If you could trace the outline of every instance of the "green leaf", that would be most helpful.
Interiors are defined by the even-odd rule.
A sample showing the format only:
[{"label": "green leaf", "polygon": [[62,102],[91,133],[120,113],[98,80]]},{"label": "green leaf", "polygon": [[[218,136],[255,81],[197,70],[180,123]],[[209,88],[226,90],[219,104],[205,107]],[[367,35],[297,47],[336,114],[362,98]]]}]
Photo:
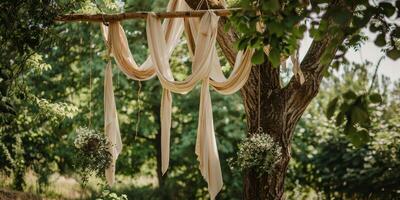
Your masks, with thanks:
[{"label": "green leaf", "polygon": [[382,2],[378,4],[380,5],[379,6],[383,11],[383,12],[386,17],[390,17],[394,14],[396,10],[394,6],[390,3],[386,2]]},{"label": "green leaf", "polygon": [[263,10],[268,11],[275,12],[279,10],[280,8],[280,4],[279,0],[264,0],[263,3],[263,7],[262,5]]},{"label": "green leaf", "polygon": [[357,97],[357,96],[352,90],[348,90],[347,92],[343,94],[343,97],[346,99],[356,99]]},{"label": "green leaf", "polygon": [[253,48],[258,48],[263,46],[263,44],[259,37],[254,37],[250,39],[250,47]]},{"label": "green leaf", "polygon": [[269,59],[273,67],[278,67],[280,64],[280,50],[279,52],[276,48],[272,48],[268,57],[269,57]]},{"label": "green leaf", "polygon": [[366,16],[360,17],[354,16],[353,19],[353,25],[358,28],[361,28],[365,27],[368,23],[370,19],[370,18]]},{"label": "green leaf", "polygon": [[322,54],[321,58],[320,63],[324,65],[328,65],[330,63],[332,59],[330,55],[327,51],[329,50],[327,49],[324,50],[326,51]]},{"label": "green leaf", "polygon": [[369,116],[368,111],[362,108],[357,105],[353,105],[350,109],[350,111],[351,121],[350,119],[351,124],[358,124],[365,127],[366,125],[367,127],[370,123],[370,119]]},{"label": "green leaf", "polygon": [[262,64],[265,60],[265,54],[263,50],[264,49],[257,49],[253,55],[252,59],[252,63],[255,64]]},{"label": "green leaf", "polygon": [[382,33],[378,35],[374,43],[379,47],[382,47],[386,45],[385,33]]},{"label": "green leaf", "polygon": [[333,14],[333,18],[334,22],[340,25],[345,25],[352,16],[352,13],[346,10],[342,10],[336,9],[331,13]]},{"label": "green leaf", "polygon": [[397,27],[392,31],[391,36],[398,38],[400,38],[400,27]]},{"label": "green leaf", "polygon": [[240,21],[237,25],[236,27],[238,31],[244,33],[248,33],[250,29],[249,25],[247,23]]},{"label": "green leaf", "polygon": [[242,50],[246,48],[248,45],[248,38],[241,38],[241,39],[236,41],[234,44],[234,48],[239,49],[237,50]]},{"label": "green leaf", "polygon": [[331,118],[333,115],[336,109],[336,108],[339,98],[337,97],[335,98],[329,102],[327,108],[326,112],[326,116],[328,119],[332,119]]},{"label": "green leaf", "polygon": [[319,31],[323,32],[327,31],[328,27],[328,21],[326,20],[321,20],[321,21],[318,28]]},{"label": "green leaf", "polygon": [[310,29],[310,36],[316,40],[317,41],[321,40],[322,38],[321,34],[319,30],[313,27]]},{"label": "green leaf", "polygon": [[369,142],[371,138],[370,137],[367,130],[362,130],[360,131],[349,132],[347,135],[351,142],[355,147],[360,147]]},{"label": "green leaf", "polygon": [[374,23],[373,23],[369,26],[369,30],[374,33],[378,31],[383,27]]},{"label": "green leaf", "polygon": [[267,28],[269,29],[271,33],[275,33],[278,36],[282,36],[284,33],[284,26],[282,24],[274,22],[271,22]]},{"label": "green leaf", "polygon": [[381,95],[378,93],[374,93],[370,95],[369,98],[372,103],[382,103],[383,101]]},{"label": "green leaf", "polygon": [[355,133],[357,130],[351,123],[347,122],[344,129],[344,134],[349,135]]},{"label": "green leaf", "polygon": [[392,49],[386,52],[387,56],[393,60],[396,60],[400,58],[400,50],[393,48]]},{"label": "green leaf", "polygon": [[344,116],[344,112],[339,112],[337,116],[336,117],[336,126],[339,126],[343,124],[345,115]]}]

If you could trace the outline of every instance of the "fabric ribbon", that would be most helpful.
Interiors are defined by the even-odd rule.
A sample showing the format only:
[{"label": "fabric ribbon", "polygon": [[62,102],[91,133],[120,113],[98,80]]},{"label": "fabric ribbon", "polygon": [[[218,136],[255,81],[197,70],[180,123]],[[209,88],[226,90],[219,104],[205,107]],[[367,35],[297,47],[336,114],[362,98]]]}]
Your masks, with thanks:
[{"label": "fabric ribbon", "polygon": [[303,84],[305,81],[305,79],[302,71],[300,67],[299,56],[299,50],[295,50],[297,51],[292,55],[290,57],[293,65],[293,69],[292,70],[295,77],[299,79],[300,84]]},{"label": "fabric ribbon", "polygon": [[[147,39],[149,44],[150,56],[141,66],[137,65],[129,49],[128,42],[123,29],[119,22],[112,22],[108,27],[102,26],[102,31],[111,55],[116,61],[120,70],[131,79],[138,80],[148,80],[156,75],[163,87],[161,102],[161,128],[162,170],[163,174],[168,170],[169,161],[171,114],[172,99],[171,92],[185,94],[194,88],[197,82],[202,81],[198,128],[196,144],[196,154],[200,163],[200,171],[207,182],[211,198],[214,199],[222,187],[222,177],[213,124],[211,100],[209,90],[210,85],[218,92],[222,94],[231,94],[237,91],[245,84],[251,69],[251,58],[254,51],[250,49],[238,52],[232,72],[227,79],[222,71],[215,45],[219,17],[212,12],[208,12],[201,19],[195,18],[184,19],[179,18],[167,19],[162,24],[156,16],[150,14],[147,19]],[[192,58],[192,73],[183,81],[174,81],[169,64],[169,59],[182,34],[184,26]],[[184,0],[171,0],[168,5],[167,11],[179,11],[191,10]],[[114,161],[114,171],[105,172],[115,174],[115,160],[119,152],[113,155]],[[114,137],[121,138],[115,132],[109,136],[111,142]]]},{"label": "fabric ribbon", "polygon": [[[214,63],[215,45],[218,21],[219,17],[212,12],[207,12],[202,18],[199,25],[199,34],[197,34],[195,43],[197,48],[194,54],[192,66],[193,73],[187,77],[185,81],[174,81],[169,64],[169,60],[165,56],[165,42],[160,32],[161,24],[159,19],[154,14],[150,14],[147,19],[147,35],[149,46],[150,54],[157,69],[157,75],[164,89],[163,97],[165,93],[169,94],[170,90],[179,93],[186,93],[193,89],[198,81],[202,81],[198,126],[196,145],[196,152],[200,165],[199,167],[202,175],[208,183],[208,189],[212,200],[221,189],[223,184],[219,158],[214,131],[213,123],[211,99],[209,91],[209,79],[211,67]],[[163,98],[162,102],[162,110],[172,104]],[[164,118],[164,112],[161,117],[161,121],[166,121],[171,119]],[[170,117],[170,113],[166,115]]]},{"label": "fabric ribbon", "polygon": [[122,143],[121,139],[119,126],[113,89],[111,60],[109,61],[105,68],[104,75],[104,121],[105,119],[104,125],[104,129],[106,137],[109,143],[108,149],[111,156],[111,162],[110,166],[106,169],[105,174],[107,182],[111,185],[115,182],[115,168],[116,160],[118,156],[122,150]]}]

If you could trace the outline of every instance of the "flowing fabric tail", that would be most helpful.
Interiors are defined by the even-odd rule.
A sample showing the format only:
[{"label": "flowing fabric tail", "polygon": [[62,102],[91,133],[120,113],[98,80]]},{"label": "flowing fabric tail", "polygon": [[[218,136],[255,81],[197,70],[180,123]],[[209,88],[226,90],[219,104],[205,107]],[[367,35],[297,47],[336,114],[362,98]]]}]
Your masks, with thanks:
[{"label": "flowing fabric tail", "polygon": [[109,61],[105,69],[104,80],[104,113],[105,111],[104,118],[105,122],[104,123],[104,128],[105,134],[109,143],[109,151],[111,155],[111,163],[109,167],[105,170],[105,174],[107,182],[110,186],[115,182],[115,172],[116,160],[118,156],[122,149],[122,143],[120,133],[118,120],[115,101],[113,89],[112,72],[111,61]]},{"label": "flowing fabric tail", "polygon": [[170,146],[170,137],[171,119],[171,115],[172,99],[171,92],[167,89],[163,88],[162,95],[160,112],[161,120],[161,136],[162,168],[162,174],[164,175],[167,170],[169,166]]},{"label": "flowing fabric tail", "polygon": [[202,81],[200,100],[199,118],[197,138],[196,143],[196,154],[200,163],[200,170],[202,175],[208,183],[208,188],[210,195],[211,199],[215,199],[216,196],[222,188],[223,184],[222,175],[221,171],[219,158],[214,130],[212,109],[211,100],[209,89],[209,79],[207,78]]}]

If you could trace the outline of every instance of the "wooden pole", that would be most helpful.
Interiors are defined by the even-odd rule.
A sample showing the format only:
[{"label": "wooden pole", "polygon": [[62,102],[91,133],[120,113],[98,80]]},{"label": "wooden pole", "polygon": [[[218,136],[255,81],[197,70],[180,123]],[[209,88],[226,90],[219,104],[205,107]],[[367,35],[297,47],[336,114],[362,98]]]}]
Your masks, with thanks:
[{"label": "wooden pole", "polygon": [[[92,22],[105,22],[120,21],[130,19],[146,19],[148,14],[152,12],[126,12],[128,13],[112,14],[95,14],[91,15],[83,14],[76,14],[62,15],[55,18],[55,21],[62,22],[87,21]],[[228,9],[206,10],[180,11],[170,12],[161,12],[155,13],[157,17],[162,18],[180,18],[199,17],[203,16],[206,12],[210,11],[214,13],[219,16],[226,16],[230,15],[232,11],[236,10],[240,10],[240,8],[236,8],[232,9]]]}]

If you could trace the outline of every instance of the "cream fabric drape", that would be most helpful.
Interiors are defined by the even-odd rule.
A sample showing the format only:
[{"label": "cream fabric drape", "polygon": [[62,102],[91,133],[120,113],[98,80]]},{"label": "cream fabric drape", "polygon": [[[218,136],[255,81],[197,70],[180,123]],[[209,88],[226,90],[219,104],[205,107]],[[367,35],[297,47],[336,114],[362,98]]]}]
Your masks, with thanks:
[{"label": "cream fabric drape", "polygon": [[[169,93],[169,90],[179,93],[185,93],[193,89],[198,81],[202,81],[200,105],[199,111],[198,130],[196,144],[196,152],[200,165],[200,172],[208,183],[208,188],[211,198],[214,199],[222,187],[222,176],[216,142],[213,125],[211,101],[209,90],[209,78],[216,50],[215,45],[218,21],[219,17],[210,12],[203,16],[199,25],[199,33],[196,38],[195,43],[197,48],[194,54],[192,65],[192,74],[188,76],[186,80],[182,81],[174,81],[169,64],[169,60],[165,56],[165,42],[160,32],[161,26],[160,20],[154,15],[149,15],[147,21],[147,35],[151,57],[157,69],[157,75],[163,87],[167,89],[165,92]],[[161,107],[162,111],[166,107],[172,102],[163,101]],[[170,113],[161,116],[161,121],[167,121]]]},{"label": "cream fabric drape", "polygon": [[[123,29],[119,22],[114,23],[110,23],[109,27],[101,25],[103,35],[110,52],[113,56],[118,65],[120,70],[128,77],[132,79],[142,81],[150,79],[155,76],[155,68],[150,57],[150,55],[143,64],[139,66],[135,61],[130,51],[127,39]],[[174,49],[179,42],[183,31],[183,19],[176,18],[174,19],[166,19],[162,26],[162,31],[165,38],[167,44],[166,47],[168,53],[168,57],[171,55]],[[167,11],[171,12],[176,11],[183,10],[186,8],[183,0],[171,0],[167,7]],[[112,35],[114,37],[109,37]]]},{"label": "cream fabric drape", "polygon": [[111,61],[109,61],[105,68],[104,75],[104,112],[105,110],[104,117],[105,121],[104,126],[105,133],[109,143],[109,152],[112,157],[111,164],[105,172],[106,179],[109,184],[113,184],[115,180],[115,166],[116,160],[118,156],[122,150],[122,143],[120,133],[117,113],[116,109],[116,105],[114,97],[112,78],[112,74]]},{"label": "cream fabric drape", "polygon": [[[101,23],[101,30],[110,55],[113,56],[118,65],[119,69],[129,78],[142,81],[150,79],[155,76],[155,68],[150,57],[139,67],[134,60],[129,48],[127,39],[122,26],[118,23],[111,23],[109,27],[105,26]],[[183,31],[183,19],[166,19],[163,24],[162,28],[167,44],[166,46],[169,57],[172,54],[173,50],[179,41]],[[114,184],[115,164],[115,160],[117,159],[119,152],[115,148],[122,149],[122,144],[117,147],[113,140],[121,141],[121,139],[118,126],[114,125],[108,128],[105,128],[105,134],[107,137],[109,142],[113,144],[111,148],[112,164],[106,171],[106,178],[109,185]],[[169,135],[171,120],[169,120],[162,123],[162,143],[163,149],[169,149]],[[108,66],[105,71],[108,78],[110,78],[104,83],[105,100],[115,96],[110,91],[112,88],[112,72],[107,72]],[[172,11],[183,10],[185,5],[182,0],[171,0],[167,7],[167,11]],[[105,101],[105,124],[108,123],[106,118],[110,119],[113,118],[113,112],[117,113],[115,107],[107,106]],[[169,157],[169,151],[163,151],[163,174],[168,167]],[[165,96],[163,91],[163,100],[168,99],[172,102],[170,94],[165,94]],[[165,108],[166,111],[161,110],[161,113],[172,113],[166,109],[172,107],[172,103],[170,106]]]},{"label": "cream fabric drape", "polygon": [[299,79],[300,84],[303,84],[305,81],[305,79],[302,71],[300,67],[299,56],[299,51],[298,48],[294,54],[290,56],[293,66],[293,70],[292,70],[295,77]]},{"label": "cream fabric drape", "polygon": [[[172,99],[171,92],[185,94],[194,88],[197,82],[202,82],[199,110],[198,130],[196,142],[196,154],[200,163],[199,169],[207,182],[211,200],[215,197],[221,189],[223,184],[213,122],[211,99],[209,89],[210,84],[218,92],[222,94],[232,94],[241,88],[248,78],[251,68],[251,58],[254,50],[239,51],[237,56],[235,65],[230,76],[226,78],[222,72],[215,45],[219,17],[209,11],[201,19],[195,18],[186,19],[185,26],[182,18],[166,19],[161,26],[161,21],[154,15],[149,15],[147,19],[147,38],[149,45],[150,55],[144,64],[138,67],[131,54],[126,37],[122,27],[118,22],[113,22],[107,27],[102,28],[110,53],[116,61],[120,70],[130,78],[137,80],[148,80],[156,75],[163,87],[161,103],[161,126],[162,172],[166,173],[169,163],[169,155]],[[192,73],[183,81],[174,81],[169,63],[169,59],[183,32],[183,27],[185,27],[190,49],[192,53]],[[168,7],[169,11],[190,9],[183,0],[170,0]],[[106,130],[106,134],[110,141],[114,141],[116,137],[120,137],[115,130],[113,131]],[[115,168],[107,169],[106,174],[114,174]],[[115,162],[117,154],[112,154]],[[108,180],[109,184],[113,182]]]}]

